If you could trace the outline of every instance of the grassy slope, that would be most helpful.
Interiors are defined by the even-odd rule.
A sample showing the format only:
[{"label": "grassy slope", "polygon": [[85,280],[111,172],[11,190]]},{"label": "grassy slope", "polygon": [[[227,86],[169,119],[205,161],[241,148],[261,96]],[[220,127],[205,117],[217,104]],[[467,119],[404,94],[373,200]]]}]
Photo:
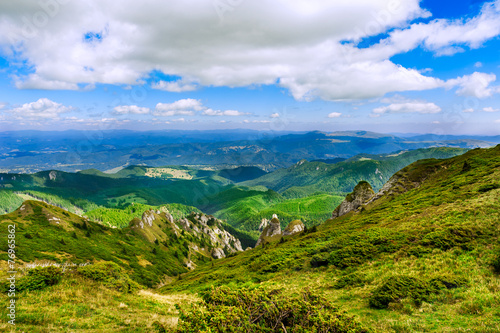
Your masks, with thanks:
[{"label": "grassy slope", "polygon": [[[268,287],[281,287],[294,295],[306,286],[319,291],[351,313],[358,315],[360,320],[380,332],[496,332],[500,331],[500,279],[491,266],[494,259],[500,255],[499,231],[500,227],[500,146],[490,149],[478,149],[448,160],[426,160],[415,163],[399,172],[399,186],[410,188],[413,182],[423,183],[419,187],[399,195],[384,197],[359,214],[349,214],[338,219],[328,221],[315,232],[293,236],[283,243],[274,243],[216,262],[215,267],[203,266],[184,276],[182,280],[165,287],[163,291],[198,291],[213,285],[247,286],[259,283]],[[431,293],[425,301],[418,303],[409,297],[390,303],[388,309],[377,309],[369,307],[369,299],[386,281],[402,276],[426,282],[435,279],[451,280],[456,279],[466,281],[457,288]],[[337,289],[341,281],[348,283],[343,288]]]},{"label": "grassy slope", "polygon": [[[165,276],[172,276],[187,271],[181,261],[175,256],[183,250],[182,242],[176,242],[168,248],[148,242],[129,229],[113,229],[87,221],[80,217],[53,206],[38,201],[26,201],[21,208],[12,213],[0,217],[0,228],[3,235],[7,234],[7,225],[16,224],[17,258],[23,262],[32,262],[38,260],[47,260],[59,263],[67,262],[82,263],[98,261],[112,261],[123,267],[130,273],[132,278],[143,285],[152,286],[160,283]],[[0,247],[1,258],[6,258],[7,242]],[[49,220],[54,217],[60,219],[60,224]],[[158,254],[152,254],[154,248]]]},{"label": "grassy slope", "polygon": [[[159,295],[152,290],[144,289],[134,293],[125,293],[105,287],[102,283],[94,281],[77,274],[73,271],[67,271],[60,283],[42,290],[32,291],[24,291],[17,294],[16,311],[16,330],[11,330],[12,326],[8,324],[4,315],[0,319],[0,331],[5,332],[81,332],[155,332],[155,321],[166,327],[176,326],[178,318],[178,312],[175,308],[175,303],[184,306],[198,300],[195,296],[184,294]],[[3,310],[7,307],[9,299],[2,294],[0,298],[0,305]]]}]

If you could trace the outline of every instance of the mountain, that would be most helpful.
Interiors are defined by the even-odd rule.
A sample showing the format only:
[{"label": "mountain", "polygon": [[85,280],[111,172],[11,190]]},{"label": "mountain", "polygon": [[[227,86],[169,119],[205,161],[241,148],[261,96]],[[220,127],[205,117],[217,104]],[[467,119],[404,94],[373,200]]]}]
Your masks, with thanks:
[{"label": "mountain", "polygon": [[[460,330],[492,332],[500,331],[498,288],[500,281],[500,200],[500,145],[489,149],[474,149],[462,155],[443,160],[429,159],[417,161],[395,173],[377,193],[361,190],[364,194],[359,207],[321,225],[267,244],[215,263],[214,267],[201,266],[195,271],[183,275],[183,279],[162,287],[163,293],[204,290],[212,285],[228,285],[233,289],[266,285],[267,289],[283,288],[289,295],[308,288],[315,290],[377,332],[438,332]],[[349,195],[356,198],[359,190]]]},{"label": "mountain", "polygon": [[470,137],[453,137],[452,140],[419,138],[412,139],[364,131],[291,133],[283,132],[272,133],[253,131],[177,131],[165,132],[95,131],[44,132],[29,131],[25,132],[0,132],[0,171],[15,173],[30,173],[53,169],[72,172],[88,169],[95,169],[104,172],[134,165],[146,165],[156,167],[167,165],[187,165],[195,167],[211,167],[215,169],[223,169],[244,166],[252,166],[268,171],[289,167],[303,159],[309,160],[347,158],[360,154],[386,154],[396,151],[434,147],[474,148],[491,146],[492,142]]},{"label": "mountain", "polygon": [[287,169],[280,169],[250,181],[240,183],[239,185],[250,186],[264,186],[280,193],[288,198],[302,197],[316,192],[337,193],[349,193],[359,181],[366,180],[377,190],[397,171],[409,164],[420,159],[431,158],[447,158],[462,154],[468,150],[459,148],[442,148],[419,149],[408,151],[401,151],[396,153],[379,155],[361,154],[344,161],[333,164],[328,164],[320,162],[309,162],[302,160]]},{"label": "mountain", "polygon": [[[222,221],[198,212],[193,212],[175,220],[166,206],[145,210],[139,218],[133,218],[127,227],[119,229],[92,222],[88,218],[79,216],[54,206],[38,201],[25,201],[15,212],[0,216],[0,228],[3,234],[8,235],[8,225],[15,225],[19,245],[16,250],[16,258],[22,262],[47,261],[58,263],[70,262],[76,264],[94,263],[100,261],[112,261],[127,271],[133,280],[145,286],[153,287],[160,284],[164,281],[192,269],[198,264],[213,258],[222,258],[230,254],[243,250],[240,241],[225,229]],[[7,251],[7,242],[0,250]]]},{"label": "mountain", "polygon": [[[73,173],[52,170],[29,174],[0,174],[1,195],[6,199],[0,203],[0,209],[9,212],[17,208],[22,200],[37,199],[57,205],[70,211],[113,226],[124,227],[133,217],[138,217],[139,207],[156,206],[168,203],[192,206],[227,222],[227,224],[250,233],[245,235],[245,246],[252,246],[259,236],[258,227],[262,220],[274,214],[279,215],[282,229],[293,220],[300,220],[308,227],[318,224],[331,216],[331,212],[355,186],[360,180],[367,180],[376,190],[380,189],[393,173],[405,166],[421,158],[445,158],[464,153],[466,149],[440,147],[377,155],[363,154],[335,164],[301,161],[289,168],[267,173],[255,167],[239,167],[234,169],[206,170],[180,166],[164,166],[156,168],[148,166],[129,166],[111,174],[94,169]],[[131,204],[135,204],[135,213],[131,213]]]}]

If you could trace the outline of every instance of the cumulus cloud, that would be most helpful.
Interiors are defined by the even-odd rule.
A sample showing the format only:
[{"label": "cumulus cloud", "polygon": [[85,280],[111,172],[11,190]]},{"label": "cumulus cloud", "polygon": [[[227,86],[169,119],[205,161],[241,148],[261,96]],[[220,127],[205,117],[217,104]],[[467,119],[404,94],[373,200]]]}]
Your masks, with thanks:
[{"label": "cumulus cloud", "polygon": [[431,114],[438,113],[442,110],[440,107],[433,103],[415,101],[413,102],[402,103],[396,104],[391,104],[387,106],[379,107],[374,109],[373,112],[375,115],[379,115],[387,113],[410,113]]},{"label": "cumulus cloud", "polygon": [[474,109],[472,108],[466,108],[468,109],[464,109],[463,112],[466,113],[473,113],[474,111]]},{"label": "cumulus cloud", "polygon": [[280,114],[278,113],[274,113],[270,115],[270,118],[279,118],[280,116]]},{"label": "cumulus cloud", "polygon": [[26,103],[19,107],[14,108],[9,111],[13,116],[19,119],[31,120],[44,119],[46,120],[59,119],[59,115],[73,110],[73,108],[65,106],[59,103],[54,102],[46,98],[40,98],[39,100],[30,103]]},{"label": "cumulus cloud", "polygon": [[328,118],[337,118],[341,116],[343,114],[338,112],[337,112],[333,112],[329,114],[328,113]]},{"label": "cumulus cloud", "polygon": [[152,111],[149,108],[145,107],[139,107],[135,105],[124,105],[122,106],[118,106],[114,108],[114,113],[117,114],[148,114]]},{"label": "cumulus cloud", "polygon": [[184,80],[179,80],[177,81],[160,81],[152,84],[152,89],[162,90],[170,92],[180,92],[193,91],[197,89],[198,89],[199,85],[196,83],[192,82],[188,82]]},{"label": "cumulus cloud", "polygon": [[169,116],[184,115],[191,116],[195,114],[195,111],[201,111],[205,108],[200,100],[192,99],[183,99],[170,103],[157,103],[154,114],[157,116]]},{"label": "cumulus cloud", "polygon": [[[32,73],[14,78],[16,86],[22,89],[82,89],[82,85],[91,88],[97,83],[134,85],[142,84],[153,70],[181,78],[177,81],[159,81],[151,84],[152,88],[173,92],[191,91],[203,86],[217,86],[240,87],[264,84],[276,84],[287,89],[298,100],[321,98],[325,100],[342,100],[380,97],[389,92],[417,91],[451,86],[438,78],[424,75],[418,70],[405,68],[390,61],[391,57],[422,46],[438,55],[451,54],[467,48],[476,48],[500,33],[500,14],[498,2],[485,4],[478,16],[465,20],[434,20],[428,23],[410,24],[416,18],[429,17],[430,13],[420,8],[419,0],[388,1],[384,0],[280,0],[244,1],[236,8],[222,14],[214,8],[212,1],[200,0],[165,2],[160,0],[136,1],[89,0],[85,1],[64,1],[51,13],[46,13],[38,2],[12,5],[7,0],[0,3],[0,43],[3,53],[29,64]],[[356,43],[366,37],[378,35],[389,31],[389,36],[378,44],[367,48],[358,48]],[[48,18],[43,26],[37,26],[29,20],[41,12]],[[457,82],[461,95],[470,92]],[[176,114],[177,110],[165,110],[166,114]],[[489,94],[483,91],[479,95]]]},{"label": "cumulus cloud", "polygon": [[248,113],[241,112],[236,110],[227,110],[223,111],[219,110],[207,109],[202,112],[202,115],[211,116],[239,116],[248,115]]},{"label": "cumulus cloud", "polygon": [[494,82],[496,79],[496,75],[477,72],[474,72],[473,74],[460,77],[456,79],[447,80],[446,85],[449,87],[459,86],[456,92],[458,95],[465,96],[469,96],[479,98],[484,98],[492,96],[496,91],[497,87],[490,87],[490,83]]},{"label": "cumulus cloud", "polygon": [[242,121],[247,124],[250,123],[263,124],[267,124],[271,122],[270,120],[253,120],[251,121],[247,119],[246,119]]},{"label": "cumulus cloud", "polygon": [[482,110],[482,111],[487,112],[499,112],[500,110],[500,109],[496,109],[492,107],[484,107]]}]

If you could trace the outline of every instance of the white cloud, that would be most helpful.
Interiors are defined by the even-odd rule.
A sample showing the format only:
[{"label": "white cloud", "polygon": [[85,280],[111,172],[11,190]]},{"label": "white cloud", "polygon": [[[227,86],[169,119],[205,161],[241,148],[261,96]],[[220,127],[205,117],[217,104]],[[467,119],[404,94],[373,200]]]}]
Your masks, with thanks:
[{"label": "white cloud", "polygon": [[270,118],[279,118],[280,116],[280,114],[278,113],[274,113],[270,115]]},{"label": "white cloud", "polygon": [[202,112],[202,115],[211,116],[239,116],[248,115],[248,113],[241,112],[236,110],[227,110],[223,111],[219,110],[207,109]]},{"label": "white cloud", "polygon": [[466,108],[468,109],[464,109],[463,112],[466,113],[473,113],[474,111],[474,109],[472,108]]},{"label": "white cloud", "polygon": [[395,104],[389,104],[391,105],[375,108],[373,111],[374,114],[397,113],[411,113],[430,114],[439,113],[442,109],[434,103],[430,103],[415,101],[416,102],[411,102]]},{"label": "white cloud", "polygon": [[482,111],[487,112],[499,112],[500,110],[500,109],[495,109],[491,107],[484,107],[482,110]]},{"label": "white cloud", "polygon": [[253,120],[251,121],[247,119],[243,120],[243,123],[247,123],[246,124],[250,123],[254,123],[267,124],[272,122],[269,120]]},{"label": "white cloud", "polygon": [[59,119],[59,115],[73,110],[73,108],[65,106],[59,103],[54,102],[46,98],[41,98],[35,102],[27,103],[19,107],[14,108],[9,111],[12,115],[18,119],[29,120],[44,119],[46,120]]},{"label": "white cloud", "polygon": [[[0,2],[0,32],[0,49],[9,56],[14,56],[13,47],[17,58],[26,62],[35,73],[15,78],[16,87],[23,89],[91,89],[96,83],[134,85],[143,82],[152,71],[180,77],[179,81],[161,81],[151,84],[152,88],[174,92],[191,91],[203,86],[223,86],[236,87],[266,84],[276,84],[287,89],[297,100],[310,100],[316,98],[331,100],[362,99],[382,96],[390,92],[417,91],[451,86],[439,78],[423,75],[424,71],[405,68],[390,61],[392,56],[409,51],[421,46],[437,54],[452,54],[466,48],[476,48],[500,33],[500,16],[498,2],[485,4],[480,14],[468,20],[434,20],[429,23],[409,24],[416,18],[427,17],[431,14],[420,7],[420,0],[277,0],[245,1],[220,17],[211,0],[171,1],[152,0],[145,2],[122,0],[119,5],[113,0],[89,0],[85,1],[64,1],[42,27],[28,27],[26,21],[42,10],[38,2],[12,5],[7,1]],[[389,37],[377,45],[359,49],[355,44],[364,37],[373,36],[391,31]],[[88,32],[102,35],[100,39],[84,40],[83,35]],[[156,111],[174,115],[178,110]],[[461,94],[469,91],[457,83]]]},{"label": "white cloud", "polygon": [[170,103],[157,103],[155,110],[154,115],[159,116],[167,116],[184,115],[191,116],[195,114],[195,111],[200,111],[205,109],[200,100],[190,99],[183,99]]},{"label": "white cloud", "polygon": [[492,96],[495,91],[498,87],[490,87],[490,83],[496,80],[496,74],[491,74],[475,72],[473,74],[460,77],[456,79],[447,80],[446,85],[449,87],[459,86],[456,92],[458,95],[465,96],[469,96],[479,98],[484,98]]},{"label": "white cloud", "polygon": [[440,124],[440,121],[432,121],[432,124]]},{"label": "white cloud", "polygon": [[145,107],[139,107],[135,105],[124,105],[122,106],[118,106],[114,108],[114,113],[117,114],[148,114],[152,111],[149,108]]},{"label": "white cloud", "polygon": [[458,19],[454,20],[442,19],[436,19],[427,24],[423,23],[412,24],[409,29],[397,29],[390,33],[390,37],[382,41],[379,49],[383,49],[394,54],[411,50],[421,45],[428,50],[435,52],[438,55],[452,55],[458,52],[463,52],[465,46],[473,49],[478,48],[486,41],[500,34],[500,3],[498,0],[484,4],[479,15],[468,19]]},{"label": "white cloud", "polygon": [[172,92],[180,92],[193,91],[198,89],[199,87],[198,83],[193,82],[189,82],[185,80],[179,80],[177,81],[160,81],[152,84],[152,88],[154,89],[167,91]]},{"label": "white cloud", "polygon": [[328,118],[337,118],[341,116],[343,114],[338,112],[337,112],[333,112],[329,114],[328,113]]},{"label": "white cloud", "polygon": [[484,65],[480,62],[477,62],[473,65],[475,66],[473,67],[480,68]]},{"label": "white cloud", "polygon": [[4,107],[8,104],[4,103],[0,103],[0,110],[4,108],[6,108]]}]

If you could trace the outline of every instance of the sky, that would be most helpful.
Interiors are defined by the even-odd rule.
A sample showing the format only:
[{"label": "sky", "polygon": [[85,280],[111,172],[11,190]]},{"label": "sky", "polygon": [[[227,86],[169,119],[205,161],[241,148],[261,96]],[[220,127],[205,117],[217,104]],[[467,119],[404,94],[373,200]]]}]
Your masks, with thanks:
[{"label": "sky", "polygon": [[31,129],[43,130],[96,129],[166,130],[171,129],[233,129],[237,128],[279,131],[308,131],[369,130],[374,132],[491,135],[500,135],[500,24],[500,1],[448,0],[169,0],[18,0],[0,2],[0,131]]}]

